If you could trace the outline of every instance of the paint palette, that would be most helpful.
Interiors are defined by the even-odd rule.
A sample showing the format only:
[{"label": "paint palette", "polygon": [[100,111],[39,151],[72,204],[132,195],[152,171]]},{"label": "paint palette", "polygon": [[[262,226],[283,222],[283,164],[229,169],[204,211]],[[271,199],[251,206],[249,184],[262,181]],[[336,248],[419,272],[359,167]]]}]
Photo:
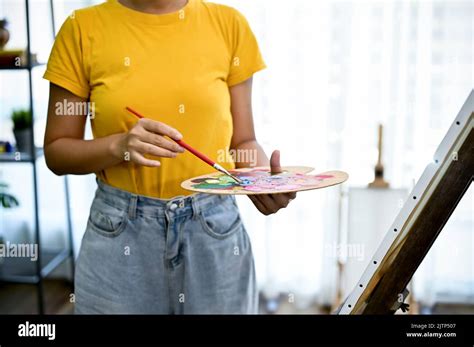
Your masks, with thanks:
[{"label": "paint palette", "polygon": [[268,194],[294,192],[324,188],[342,183],[348,179],[348,174],[341,171],[330,171],[314,175],[308,173],[314,170],[309,167],[282,167],[282,173],[272,175],[268,167],[256,167],[254,168],[248,168],[231,170],[230,173],[242,180],[243,184],[240,185],[230,177],[219,172],[209,174],[197,177],[184,181],[181,185],[184,189],[196,192],[212,194],[243,195]]}]

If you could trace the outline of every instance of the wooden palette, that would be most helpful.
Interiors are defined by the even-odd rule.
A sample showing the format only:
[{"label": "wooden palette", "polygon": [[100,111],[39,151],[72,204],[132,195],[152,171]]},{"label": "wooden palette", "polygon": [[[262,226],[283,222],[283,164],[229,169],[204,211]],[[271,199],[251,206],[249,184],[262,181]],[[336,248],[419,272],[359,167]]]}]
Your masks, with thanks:
[{"label": "wooden palette", "polygon": [[269,194],[294,192],[324,188],[343,183],[348,179],[348,174],[341,171],[329,171],[315,175],[307,174],[315,169],[302,166],[288,166],[282,168],[283,172],[278,174],[272,175],[268,167],[261,167],[237,169],[229,171],[235,176],[244,181],[243,185],[237,184],[233,179],[226,175],[218,172],[208,174],[189,179],[181,183],[181,187],[187,190],[203,193],[213,194],[236,195],[246,195]]}]

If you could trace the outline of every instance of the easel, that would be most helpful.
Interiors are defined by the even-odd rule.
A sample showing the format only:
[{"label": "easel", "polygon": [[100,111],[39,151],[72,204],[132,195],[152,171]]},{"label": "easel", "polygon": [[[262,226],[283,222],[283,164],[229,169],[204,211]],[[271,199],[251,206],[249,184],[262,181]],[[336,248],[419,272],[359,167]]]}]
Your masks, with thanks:
[{"label": "easel", "polygon": [[384,167],[382,162],[383,144],[383,128],[382,124],[379,124],[378,131],[378,158],[377,163],[375,167],[374,181],[369,184],[369,188],[386,188],[390,187],[388,182],[384,180]]},{"label": "easel", "polygon": [[433,162],[429,163],[423,173],[370,262],[358,283],[339,309],[338,314],[392,314],[402,305],[407,295],[406,288],[410,280],[473,180],[474,174],[474,89],[470,94],[434,155]]}]

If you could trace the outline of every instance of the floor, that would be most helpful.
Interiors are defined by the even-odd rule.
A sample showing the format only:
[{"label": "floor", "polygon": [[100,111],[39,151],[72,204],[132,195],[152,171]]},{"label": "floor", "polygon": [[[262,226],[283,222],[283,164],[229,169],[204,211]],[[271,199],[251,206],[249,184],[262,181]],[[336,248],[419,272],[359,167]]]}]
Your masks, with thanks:
[{"label": "floor", "polygon": [[[36,286],[24,284],[8,284],[0,283],[0,314],[37,314],[37,297]],[[70,301],[71,285],[65,280],[47,280],[44,282],[45,296],[45,309],[47,314],[72,314],[74,306]],[[295,305],[284,300],[277,300],[270,302],[261,297],[260,300],[260,313],[267,314],[327,314],[331,312],[327,309],[313,305],[303,309],[299,308]],[[431,308],[425,307],[420,308],[420,314],[474,314],[474,305],[454,304],[437,304]]]},{"label": "floor", "polygon": [[[0,283],[0,314],[37,314],[37,293],[35,285],[25,284],[10,284]],[[73,314],[73,305],[70,301],[71,285],[66,280],[44,280],[45,304],[45,310],[47,314]]]}]

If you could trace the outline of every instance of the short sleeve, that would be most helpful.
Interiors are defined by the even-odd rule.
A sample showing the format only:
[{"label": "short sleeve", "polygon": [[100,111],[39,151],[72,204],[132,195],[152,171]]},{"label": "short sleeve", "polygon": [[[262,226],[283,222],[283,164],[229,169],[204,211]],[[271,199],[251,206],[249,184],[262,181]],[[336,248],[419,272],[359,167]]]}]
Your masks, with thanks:
[{"label": "short sleeve", "polygon": [[86,71],[88,71],[85,58],[86,54],[84,44],[84,38],[79,25],[77,16],[73,15],[68,17],[62,26],[56,38],[49,58],[46,71],[43,77],[53,83],[68,90],[76,95],[84,98],[88,98],[90,89],[89,84],[89,77]]},{"label": "short sleeve", "polygon": [[245,17],[237,11],[235,10],[234,15],[232,33],[232,55],[231,64],[227,81],[228,86],[232,86],[243,82],[252,76],[256,72],[261,70],[266,67],[260,52],[257,41]]}]

